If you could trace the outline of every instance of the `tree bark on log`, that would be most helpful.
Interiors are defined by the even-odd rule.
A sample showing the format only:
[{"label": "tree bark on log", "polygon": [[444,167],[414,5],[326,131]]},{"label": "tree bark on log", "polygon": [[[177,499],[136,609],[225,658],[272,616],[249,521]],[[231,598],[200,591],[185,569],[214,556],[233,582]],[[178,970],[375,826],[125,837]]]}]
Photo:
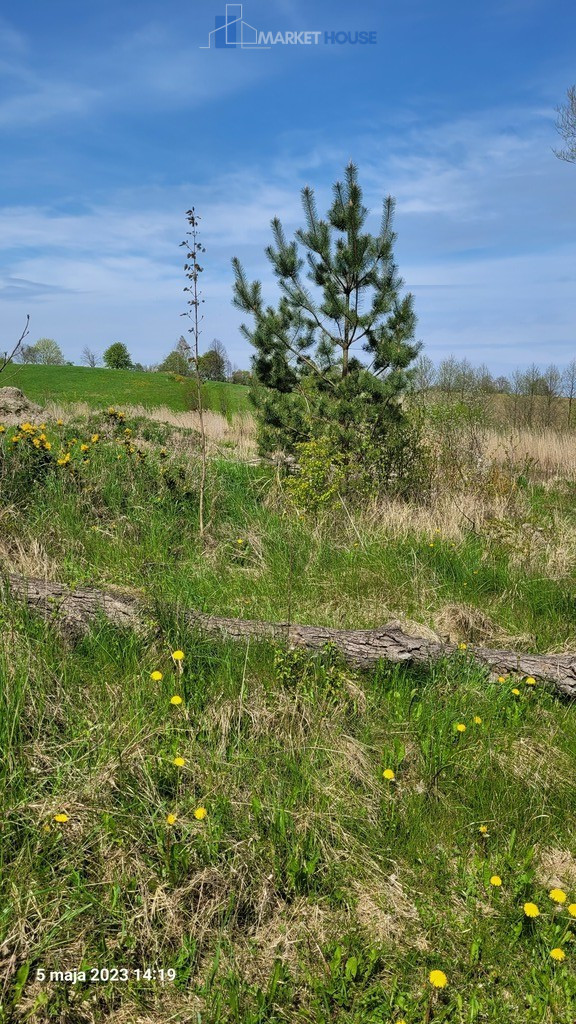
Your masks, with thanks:
[{"label": "tree bark on log", "polygon": [[[380,659],[392,662],[429,663],[458,651],[457,645],[410,636],[404,633],[399,622],[394,621],[374,629],[342,630],[281,622],[275,623],[214,616],[188,609],[183,615],[189,623],[210,635],[230,637],[241,640],[249,637],[279,639],[291,646],[319,651],[328,643],[333,644],[351,665],[361,668],[374,667]],[[46,619],[61,622],[80,631],[86,631],[96,615],[103,614],[113,624],[137,629],[150,608],[144,597],[101,591],[92,587],[71,589],[50,581],[7,574],[0,581],[4,601],[9,594],[24,601]],[[496,675],[511,673],[523,676],[532,676],[552,686],[558,693],[571,698],[576,698],[576,653],[535,655],[468,645],[467,652]]]}]

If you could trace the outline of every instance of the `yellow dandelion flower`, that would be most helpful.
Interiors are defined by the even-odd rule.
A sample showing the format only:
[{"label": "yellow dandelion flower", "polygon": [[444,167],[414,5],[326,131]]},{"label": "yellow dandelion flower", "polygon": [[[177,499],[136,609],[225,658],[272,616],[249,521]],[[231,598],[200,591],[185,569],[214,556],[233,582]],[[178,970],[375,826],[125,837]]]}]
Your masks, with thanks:
[{"label": "yellow dandelion flower", "polygon": [[506,676],[501,675],[499,676],[498,677],[498,682],[501,683],[505,683],[507,678]]},{"label": "yellow dandelion flower", "polygon": [[492,886],[499,887],[502,885],[502,881],[499,875],[493,875],[490,879],[490,883]]},{"label": "yellow dandelion flower", "polygon": [[89,450],[89,445],[85,443],[83,443],[82,445],[81,443],[80,449],[83,453],[84,452]]},{"label": "yellow dandelion flower", "polygon": [[488,835],[488,826],[484,824],[479,826],[479,832],[483,835]]},{"label": "yellow dandelion flower", "polygon": [[68,821],[69,820],[69,816],[65,813],[59,813],[55,815],[54,816],[53,820],[60,823],[64,823]]},{"label": "yellow dandelion flower", "polygon": [[473,720],[475,724],[482,724],[482,719],[481,717],[476,715]]},{"label": "yellow dandelion flower", "polygon": [[525,683],[528,685],[532,685],[530,686],[536,685],[536,679],[530,676],[526,678]]},{"label": "yellow dandelion flower", "polygon": [[32,441],[33,446],[38,449],[39,448],[40,448],[41,443],[39,438],[34,438]]},{"label": "yellow dandelion flower", "polygon": [[202,820],[206,817],[207,813],[206,809],[201,806],[194,810],[194,817],[198,820]]},{"label": "yellow dandelion flower", "polygon": [[155,681],[159,681],[163,679],[163,675],[159,670],[155,670],[150,674],[150,678]]},{"label": "yellow dandelion flower", "polygon": [[96,443],[99,439],[99,435],[100,434],[96,433],[92,435],[91,439],[92,443]]},{"label": "yellow dandelion flower", "polygon": [[184,658],[184,652],[180,650],[177,650],[172,653],[172,659],[178,662],[178,661],[182,661]]},{"label": "yellow dandelion flower", "polygon": [[520,690],[517,688],[513,688],[511,691],[511,693],[517,696],[520,695]]},{"label": "yellow dandelion flower", "polygon": [[242,545],[244,542],[244,540],[240,538],[236,541],[237,544]]},{"label": "yellow dandelion flower", "polygon": [[4,425],[0,425],[0,433],[1,433],[5,432],[6,428]]},{"label": "yellow dandelion flower", "polygon": [[444,988],[447,984],[447,976],[443,971],[439,970],[432,970],[429,976],[429,980],[432,985],[437,988]]},{"label": "yellow dandelion flower", "polygon": [[62,426],[63,425],[63,421],[62,419],[58,419],[56,422],[56,423],[58,426]]},{"label": "yellow dandelion flower", "polygon": [[[46,429],[46,425],[47,424],[43,423],[41,424],[40,425],[40,430],[44,431]],[[34,429],[36,428],[31,428]]]},{"label": "yellow dandelion flower", "polygon": [[564,960],[566,955],[563,949],[557,947],[550,951],[550,956],[556,961],[560,962]]},{"label": "yellow dandelion flower", "polygon": [[576,917],[576,903],[573,903],[569,905],[567,909],[569,914],[574,917]]},{"label": "yellow dandelion flower", "polygon": [[523,908],[526,916],[532,918],[539,916],[540,912],[536,904],[530,902],[526,902]]},{"label": "yellow dandelion flower", "polygon": [[555,902],[559,904],[563,904],[567,898],[566,893],[562,890],[558,888],[555,888],[550,891],[549,895],[551,899]]},{"label": "yellow dandelion flower", "polygon": [[169,813],[166,818],[167,825],[174,825],[177,819],[177,815],[173,813]]},{"label": "yellow dandelion flower", "polygon": [[467,648],[467,644],[463,642],[461,642],[460,644],[459,642],[458,649],[461,650],[466,650]]},{"label": "yellow dandelion flower", "polygon": [[182,757],[178,756],[174,758],[173,763],[175,766],[180,767],[184,766],[186,764],[186,760]]},{"label": "yellow dandelion flower", "polygon": [[457,732],[462,733],[466,731],[466,725],[463,723],[457,723],[455,727]]},{"label": "yellow dandelion flower", "polygon": [[178,695],[175,695],[170,698],[170,703],[173,705],[180,705],[182,702],[182,697]]},{"label": "yellow dandelion flower", "polygon": [[395,778],[395,774],[393,770],[388,768],[383,771],[383,777],[389,781],[393,781]]},{"label": "yellow dandelion flower", "polygon": [[12,442],[15,443],[21,440],[21,435],[13,435],[11,439]]},{"label": "yellow dandelion flower", "polygon": [[44,450],[50,451],[52,447],[52,445],[50,441],[46,441],[43,446],[44,448]]}]

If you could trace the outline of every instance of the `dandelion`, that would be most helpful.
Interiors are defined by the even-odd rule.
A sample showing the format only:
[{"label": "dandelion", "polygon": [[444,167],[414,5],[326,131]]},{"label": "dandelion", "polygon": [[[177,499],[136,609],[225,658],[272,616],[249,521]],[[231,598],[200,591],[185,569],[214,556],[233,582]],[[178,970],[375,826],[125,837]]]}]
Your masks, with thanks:
[{"label": "dandelion", "polygon": [[480,716],[476,715],[473,720],[475,724],[482,724],[482,719]]},{"label": "dandelion", "polygon": [[530,918],[534,918],[540,915],[540,911],[536,904],[530,902],[526,902],[523,907],[525,915]]},{"label": "dandelion", "polygon": [[499,676],[498,677],[498,682],[501,683],[505,683],[507,678],[506,676],[501,675]]},{"label": "dandelion", "polygon": [[459,642],[458,649],[461,650],[466,650],[467,648],[467,644],[463,642],[461,642],[460,644]]},{"label": "dandelion", "polygon": [[13,435],[11,439],[12,442],[15,443],[21,440],[21,435]]},{"label": "dandelion", "polygon": [[502,881],[499,875],[493,875],[490,879],[490,883],[492,886],[499,887],[502,885]]},{"label": "dandelion", "polygon": [[92,435],[91,439],[92,443],[96,443],[99,439],[99,435],[100,434],[96,433]]},{"label": "dandelion", "polygon": [[457,732],[462,733],[466,732],[466,725],[463,723],[457,723],[455,727]]},{"label": "dandelion", "polygon": [[184,658],[184,652],[180,650],[177,650],[172,653],[172,657],[174,661],[179,662],[183,660]]},{"label": "dandelion", "polygon": [[194,817],[198,820],[202,820],[206,817],[207,813],[206,809],[201,806],[194,810]]},{"label": "dandelion", "polygon": [[520,690],[517,688],[513,688],[510,692],[516,696],[519,696],[520,694]]},{"label": "dandelion", "polygon": [[178,695],[175,695],[170,698],[170,703],[173,705],[180,705],[182,702],[182,697]]},{"label": "dandelion", "polygon": [[56,423],[58,426],[62,426],[63,425],[63,421],[62,419],[58,419],[56,422]]},{"label": "dandelion", "polygon": [[57,460],[58,465],[65,465],[69,463],[71,458],[70,453],[66,453],[66,454]]},{"label": "dandelion", "polygon": [[388,768],[383,771],[383,777],[389,781],[393,781],[395,778],[395,774],[393,770]]},{"label": "dandelion", "polygon": [[526,685],[532,685],[530,686],[536,685],[536,681],[534,677],[528,676],[525,681]]},{"label": "dandelion", "polygon": [[69,820],[69,816],[65,813],[59,813],[55,815],[54,816],[53,820],[59,823],[64,823],[68,821]]},{"label": "dandelion", "polygon": [[80,450],[83,452],[85,452],[89,450],[89,445],[85,443],[83,443],[82,445],[81,443]]},{"label": "dandelion", "polygon": [[169,813],[166,818],[166,821],[169,826],[174,825],[177,819],[177,815],[173,813]]},{"label": "dandelion", "polygon": [[555,902],[559,904],[563,904],[567,898],[566,893],[562,890],[558,888],[555,888],[550,891],[549,895],[551,899]]},{"label": "dandelion", "polygon": [[557,947],[550,951],[550,956],[556,961],[560,962],[564,960],[566,955],[563,949]]},{"label": "dandelion", "polygon": [[576,904],[574,903],[569,905],[567,909],[569,914],[573,917],[576,917]]},{"label": "dandelion", "polygon": [[479,826],[479,832],[483,835],[488,835],[488,826],[484,824]]},{"label": "dandelion", "polygon": [[155,681],[159,681],[163,679],[163,675],[159,670],[155,670],[150,673],[150,678]]},{"label": "dandelion", "polygon": [[182,757],[178,756],[173,759],[173,764],[178,767],[182,767],[186,764],[186,760]]},{"label": "dandelion", "polygon": [[444,988],[447,984],[447,976],[443,971],[439,970],[433,970],[430,972],[429,979],[430,983],[436,988]]},{"label": "dandelion", "polygon": [[6,428],[4,425],[0,425],[0,433],[1,433],[5,432]]},{"label": "dandelion", "polygon": [[47,441],[43,444],[44,450],[50,451],[52,447],[52,446],[51,442]]},{"label": "dandelion", "polygon": [[240,545],[244,544],[244,540],[240,538],[235,542],[239,545]]}]

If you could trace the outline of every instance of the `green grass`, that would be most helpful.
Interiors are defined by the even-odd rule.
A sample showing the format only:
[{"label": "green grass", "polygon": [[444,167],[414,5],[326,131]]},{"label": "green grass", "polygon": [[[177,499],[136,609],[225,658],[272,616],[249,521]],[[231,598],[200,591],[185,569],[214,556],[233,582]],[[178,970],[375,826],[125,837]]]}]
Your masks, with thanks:
[{"label": "green grass", "polygon": [[[183,435],[192,459],[160,447],[172,437],[163,425],[140,421],[118,424],[96,415],[88,422],[48,427],[49,453],[1,435],[0,466],[3,499],[1,549],[4,564],[70,583],[135,588],[149,599],[150,615],[140,635],[99,622],[82,639],[68,635],[12,601],[0,608],[0,938],[5,976],[0,1024],[19,1022],[193,1021],[197,1024],[474,1024],[573,1024],[576,1013],[576,916],[576,846],[572,821],[576,789],[576,722],[573,708],[540,686],[495,682],[464,652],[426,668],[382,665],[372,672],[354,672],[329,651],[315,658],[271,644],[216,642],[191,629],[177,609],[188,606],[233,615],[355,627],[382,623],[380,608],[427,622],[448,602],[480,611],[537,649],[574,641],[574,568],[552,578],[537,561],[518,562],[514,537],[471,533],[456,545],[439,534],[386,535],[385,526],[356,533],[344,513],[319,523],[284,506],[272,470],[223,460],[211,462],[208,479],[208,541],[198,545],[197,436]],[[40,982],[36,972],[80,968],[175,969],[175,979],[164,986],[129,976],[127,982]],[[537,521],[573,516],[573,502],[534,485],[527,496]],[[434,992],[427,978],[435,968],[449,976],[447,988]],[[566,890],[566,904],[557,907],[548,895],[554,885]],[[531,923],[523,912],[524,902],[535,902],[542,913]],[[186,654],[180,671],[170,654],[179,647]],[[556,946],[566,951],[564,964],[549,957]],[[58,467],[56,459],[68,447],[71,462]]]},{"label": "green grass", "polygon": [[[12,365],[2,373],[1,386],[14,386],[20,388],[29,399],[40,404],[50,401],[61,403],[84,402],[95,408],[108,406],[141,405],[151,409],[162,405],[176,412],[187,411],[196,405],[195,383],[192,379],[179,381],[169,374],[70,366]],[[248,409],[248,389],[240,385],[210,382],[202,389],[206,406],[228,415]]]}]

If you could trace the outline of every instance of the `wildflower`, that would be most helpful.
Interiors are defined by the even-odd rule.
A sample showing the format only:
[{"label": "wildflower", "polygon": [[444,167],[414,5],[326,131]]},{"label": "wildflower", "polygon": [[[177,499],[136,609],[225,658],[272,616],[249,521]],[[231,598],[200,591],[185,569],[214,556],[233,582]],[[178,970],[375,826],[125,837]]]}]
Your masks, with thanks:
[{"label": "wildflower", "polygon": [[534,677],[528,676],[525,681],[526,685],[532,685],[530,686],[536,685],[536,681]]},{"label": "wildflower", "polygon": [[96,443],[99,439],[99,434],[97,433],[95,434],[93,434],[91,438],[92,443]]},{"label": "wildflower", "polygon": [[194,817],[198,820],[202,820],[206,817],[207,813],[206,809],[202,806],[194,809]]},{"label": "wildflower", "polygon": [[40,448],[41,443],[39,438],[33,438],[32,443],[35,448]]},{"label": "wildflower", "polygon": [[69,816],[67,814],[63,813],[59,813],[55,815],[54,816],[53,820],[60,823],[64,823],[68,821],[69,820]]},{"label": "wildflower", "polygon": [[70,453],[66,453],[66,454],[57,460],[58,465],[65,465],[70,462]]},{"label": "wildflower", "polygon": [[62,426],[63,425],[63,421],[62,419],[58,419],[56,422],[56,423],[58,426]]},{"label": "wildflower", "polygon": [[167,825],[174,825],[177,819],[177,815],[173,813],[169,813],[166,818]]},{"label": "wildflower", "polygon": [[463,642],[461,642],[460,644],[459,642],[458,649],[461,650],[466,650],[467,648],[467,644]]},{"label": "wildflower", "polygon": [[466,731],[466,725],[463,723],[457,723],[455,727],[458,732],[462,733]]},{"label": "wildflower", "polygon": [[45,441],[43,446],[44,448],[44,450],[50,451],[52,446],[51,442],[49,441]]},{"label": "wildflower", "polygon": [[127,435],[131,435],[132,433],[131,429],[129,428],[125,428],[124,433]]},{"label": "wildflower", "polygon": [[383,777],[389,781],[393,781],[395,778],[395,774],[393,770],[388,768],[383,771]]},{"label": "wildflower", "polygon": [[526,916],[532,918],[539,916],[540,912],[536,904],[528,902],[524,904],[523,910]]},{"label": "wildflower", "polygon": [[6,432],[5,431],[6,429],[4,425],[0,425],[0,433]]},{"label": "wildflower", "polygon": [[89,450],[89,445],[85,443],[83,443],[82,445],[81,443],[80,449],[83,453],[84,452]]},{"label": "wildflower", "polygon": [[186,762],[184,758],[180,756],[178,756],[174,758],[173,763],[175,766],[180,767],[184,766]]},{"label": "wildflower", "polygon": [[429,976],[429,980],[432,985],[437,988],[444,988],[447,984],[447,976],[443,971],[439,970],[432,970]]},{"label": "wildflower", "polygon": [[473,720],[475,724],[482,724],[482,719],[480,716],[476,715]]},{"label": "wildflower", "polygon": [[155,670],[150,674],[150,678],[155,681],[159,681],[163,678],[163,674],[159,671]]},{"label": "wildflower", "polygon": [[172,653],[172,657],[174,661],[182,661],[184,658],[184,652],[180,650],[177,650]]},{"label": "wildflower", "polygon": [[568,905],[568,912],[571,916],[576,917],[576,905],[575,903]]},{"label": "wildflower", "polygon": [[488,835],[488,826],[484,824],[479,826],[479,832],[483,835]]},{"label": "wildflower", "polygon": [[562,890],[558,888],[555,888],[550,891],[549,895],[551,899],[555,902],[559,904],[563,904],[567,898],[566,893]]},{"label": "wildflower", "polygon": [[496,887],[500,887],[502,885],[502,881],[499,875],[493,875],[490,879],[490,884]]},{"label": "wildflower", "polygon": [[11,439],[11,440],[13,443],[17,442],[21,439],[21,435],[13,435]]},{"label": "wildflower", "polygon": [[550,951],[550,956],[556,961],[560,962],[564,960],[566,955],[562,949],[557,947]]},{"label": "wildflower", "polygon": [[433,548],[435,543],[431,542],[429,543],[429,547]]},{"label": "wildflower", "polygon": [[236,541],[237,544],[242,545],[244,542],[244,540],[240,538]]},{"label": "wildflower", "polygon": [[498,675],[498,681],[499,683],[503,683],[506,682],[507,677],[505,676],[500,675],[499,677]]},{"label": "wildflower", "polygon": [[182,697],[178,695],[175,695],[170,698],[170,703],[173,705],[178,705],[182,703]]},{"label": "wildflower", "polygon": [[511,693],[517,696],[520,695],[520,690],[517,688],[513,688],[511,691]]}]

